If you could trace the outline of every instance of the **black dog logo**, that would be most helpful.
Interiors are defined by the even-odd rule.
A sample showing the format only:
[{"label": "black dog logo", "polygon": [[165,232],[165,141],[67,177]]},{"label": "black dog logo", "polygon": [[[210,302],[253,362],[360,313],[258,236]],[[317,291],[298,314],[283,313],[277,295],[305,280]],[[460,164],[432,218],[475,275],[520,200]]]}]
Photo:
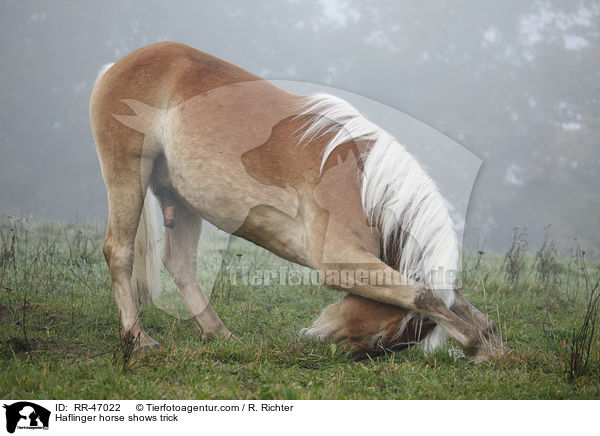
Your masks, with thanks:
[{"label": "black dog logo", "polygon": [[8,433],[14,433],[15,429],[19,426],[19,428],[34,429],[40,428],[47,429],[49,425],[50,411],[34,403],[22,401],[23,402],[17,402],[10,405],[2,405],[6,410],[6,426]]}]

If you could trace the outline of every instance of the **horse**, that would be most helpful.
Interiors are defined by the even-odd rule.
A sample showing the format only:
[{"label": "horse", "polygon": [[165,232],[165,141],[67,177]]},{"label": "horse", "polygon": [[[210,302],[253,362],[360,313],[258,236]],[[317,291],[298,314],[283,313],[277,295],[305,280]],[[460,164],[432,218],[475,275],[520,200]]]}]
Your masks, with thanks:
[{"label": "horse", "polygon": [[452,273],[440,280],[437,271],[457,272],[458,244],[446,203],[431,178],[408,151],[386,131],[371,122],[346,101],[328,94],[298,95],[287,91],[235,65],[180,43],[161,42],[138,49],[100,71],[90,99],[90,123],[107,193],[109,210],[103,252],[109,269],[124,338],[135,339],[135,349],[153,348],[159,344],[144,331],[137,308],[148,301],[159,282],[160,260],[156,240],[159,213],[152,213],[152,195],[158,200],[165,228],[162,262],[173,279],[204,338],[233,338],[199,285],[197,277],[197,250],[203,221],[267,249],[279,257],[316,270],[320,282],[347,295],[325,309],[312,326],[301,330],[301,337],[343,344],[358,354],[370,354],[419,342],[428,352],[443,344],[448,335],[458,342],[466,355],[480,362],[503,349],[495,324],[465,299],[456,288]]}]

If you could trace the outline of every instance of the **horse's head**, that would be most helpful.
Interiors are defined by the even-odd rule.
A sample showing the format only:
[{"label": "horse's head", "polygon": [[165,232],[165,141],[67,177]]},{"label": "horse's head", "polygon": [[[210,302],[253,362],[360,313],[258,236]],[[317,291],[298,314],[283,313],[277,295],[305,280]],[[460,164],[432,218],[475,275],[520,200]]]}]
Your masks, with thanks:
[{"label": "horse's head", "polygon": [[347,295],[342,300],[327,307],[311,327],[302,330],[301,335],[315,340],[328,341],[345,345],[359,357],[380,354],[387,350],[398,350],[421,341],[435,326],[433,322],[416,317],[411,313],[398,307],[351,295]]}]

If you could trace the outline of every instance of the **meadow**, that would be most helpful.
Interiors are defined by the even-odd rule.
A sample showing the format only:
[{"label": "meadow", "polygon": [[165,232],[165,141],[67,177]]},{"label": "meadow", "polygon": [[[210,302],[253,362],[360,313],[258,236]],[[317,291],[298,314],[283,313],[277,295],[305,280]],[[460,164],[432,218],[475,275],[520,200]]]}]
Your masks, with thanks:
[{"label": "meadow", "polygon": [[452,342],[429,356],[416,347],[358,361],[340,346],[298,340],[298,330],[311,324],[326,305],[336,301],[343,295],[313,283],[283,286],[276,280],[243,280],[257,271],[286,271],[301,275],[308,272],[290,264],[253,245],[236,239],[228,241],[220,232],[208,232],[201,246],[199,276],[217,312],[239,340],[202,342],[170,279],[162,272],[163,291],[156,299],[156,304],[144,310],[141,317],[148,333],[161,344],[161,349],[132,354],[130,345],[121,342],[118,318],[108,271],[101,253],[104,227],[86,224],[57,224],[4,218],[0,225],[0,395],[2,399],[460,399],[600,399],[600,335],[597,319],[599,294],[598,283],[599,267],[577,246],[567,255],[559,255],[549,235],[541,248],[526,253],[524,236],[516,231],[509,253],[464,253],[460,279],[462,294],[499,324],[503,339],[512,351],[506,356],[477,365],[448,351],[458,346]]}]

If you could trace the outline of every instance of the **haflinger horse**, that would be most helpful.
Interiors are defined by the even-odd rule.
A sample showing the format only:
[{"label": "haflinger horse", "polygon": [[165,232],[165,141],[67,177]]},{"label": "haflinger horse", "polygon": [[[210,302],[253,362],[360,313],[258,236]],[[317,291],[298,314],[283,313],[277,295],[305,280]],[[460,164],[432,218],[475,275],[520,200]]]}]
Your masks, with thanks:
[{"label": "haflinger horse", "polygon": [[304,96],[290,93],[234,65],[180,43],[162,42],[138,49],[101,70],[91,96],[90,121],[108,197],[109,213],[103,252],[109,268],[124,337],[134,340],[137,348],[158,346],[143,328],[138,315],[138,303],[148,301],[158,285],[159,258],[156,241],[157,228],[150,200],[152,193],[159,201],[165,228],[162,260],[205,337],[232,337],[201,288],[197,278],[197,251],[203,219],[231,234],[240,236],[290,261],[315,269],[322,284],[348,293],[338,302],[327,307],[311,327],[301,330],[302,337],[345,344],[359,355],[420,343],[429,351],[444,342],[447,333],[459,343],[466,355],[481,361],[503,349],[494,323],[464,299],[454,286],[451,274],[433,274],[438,271],[457,272],[458,245],[446,204],[434,183],[402,145],[341,98],[323,94]]}]

